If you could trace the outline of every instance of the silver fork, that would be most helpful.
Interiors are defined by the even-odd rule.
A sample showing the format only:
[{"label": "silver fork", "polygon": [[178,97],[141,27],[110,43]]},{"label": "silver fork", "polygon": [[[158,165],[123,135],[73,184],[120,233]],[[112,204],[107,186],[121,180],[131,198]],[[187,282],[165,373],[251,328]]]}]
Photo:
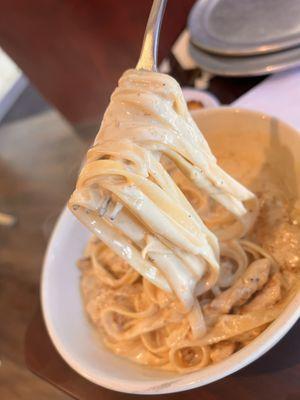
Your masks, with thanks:
[{"label": "silver fork", "polygon": [[167,0],[154,0],[152,6],[149,16],[145,32],[141,51],[139,59],[137,64],[136,69],[140,70],[157,71],[157,58],[159,39],[160,31],[163,17],[167,2]]},{"label": "silver fork", "polygon": [[[168,0],[154,0],[151,9],[148,19],[140,55],[136,68],[138,70],[157,71],[157,59],[159,40],[160,31],[166,5]],[[103,199],[102,203],[99,209],[99,213],[101,217],[106,216],[113,221],[122,209],[122,204],[118,202],[114,203],[109,195],[105,195]],[[109,208],[112,212],[108,213]]]}]

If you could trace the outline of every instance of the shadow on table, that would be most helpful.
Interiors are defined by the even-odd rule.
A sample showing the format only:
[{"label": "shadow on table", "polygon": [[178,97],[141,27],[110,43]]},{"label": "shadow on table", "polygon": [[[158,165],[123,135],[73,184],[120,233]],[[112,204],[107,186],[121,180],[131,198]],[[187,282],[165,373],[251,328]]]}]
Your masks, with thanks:
[{"label": "shadow on table", "polygon": [[274,372],[282,370],[293,367],[300,364],[300,348],[299,344],[300,330],[300,322],[297,322],[293,329],[273,348],[270,350],[263,356],[256,361],[245,368],[236,374],[234,376],[241,376],[258,375],[263,373],[267,373]]}]

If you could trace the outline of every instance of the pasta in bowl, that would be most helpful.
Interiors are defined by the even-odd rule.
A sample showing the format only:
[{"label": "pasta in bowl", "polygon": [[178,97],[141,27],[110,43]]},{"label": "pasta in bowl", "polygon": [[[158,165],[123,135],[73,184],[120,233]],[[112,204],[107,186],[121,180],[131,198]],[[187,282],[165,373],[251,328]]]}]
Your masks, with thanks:
[{"label": "pasta in bowl", "polygon": [[[46,322],[51,335],[62,354],[73,367],[93,381],[108,387],[128,392],[159,393],[183,390],[211,382],[240,368],[258,357],[275,343],[292,326],[299,314],[299,298],[293,296],[293,276],[282,277],[282,261],[280,254],[272,252],[272,243],[278,244],[281,236],[270,238],[269,243],[263,243],[263,229],[259,230],[253,229],[237,238],[220,240],[221,263],[225,272],[218,279],[218,284],[198,296],[202,317],[205,322],[200,329],[206,329],[194,340],[191,329],[193,321],[199,329],[199,316],[192,306],[188,314],[174,303],[174,298],[163,300],[164,293],[145,278],[141,278],[120,259],[111,262],[116,256],[98,240],[92,239],[80,264],[83,276],[82,283],[88,312],[92,318],[94,313],[98,314],[94,321],[97,328],[108,332],[106,345],[116,352],[115,344],[119,345],[117,351],[122,355],[124,337],[119,340],[118,335],[123,333],[121,327],[127,324],[125,334],[132,333],[137,326],[129,321],[137,316],[132,314],[138,312],[143,313],[141,320],[152,327],[140,333],[139,343],[134,342],[136,338],[125,338],[132,341],[130,349],[135,350],[134,345],[143,346],[153,357],[155,366],[168,371],[161,371],[138,366],[108,352],[95,337],[85,337],[85,345],[81,344],[76,350],[53,334],[57,328],[47,313]],[[280,182],[284,181],[292,191],[298,181],[282,175],[284,168],[278,168],[278,159],[281,166],[293,159],[286,154],[287,148],[295,158],[300,145],[298,135],[290,128],[274,119],[252,112],[227,109],[219,109],[194,113],[194,119],[200,127],[222,167],[258,195],[260,209],[265,206],[266,216],[258,216],[258,221],[264,229],[269,218],[268,201],[274,206],[274,200],[262,198],[266,183],[277,187],[268,174],[266,165],[271,165]],[[94,302],[93,292],[99,291],[94,282],[102,282],[105,274],[106,286],[111,287],[104,297],[110,301],[116,296],[122,297],[127,278],[132,288],[131,299],[122,301],[122,312],[113,305]],[[194,199],[193,192],[182,177],[181,190],[196,210],[198,202],[203,210],[206,199]],[[80,296],[76,285],[76,320],[81,313],[80,319],[90,336],[90,329],[83,313]],[[163,316],[164,326],[159,326],[159,312],[165,309],[173,311],[170,330],[166,323],[167,317]],[[291,254],[288,270],[294,270],[297,252],[292,256],[286,240],[281,252]],[[43,302],[48,304],[49,296],[45,267],[44,273]],[[214,220],[207,219],[207,224],[217,237],[222,230],[214,231]],[[293,220],[297,220],[297,201],[291,212]],[[235,222],[231,217],[218,215],[232,226]],[[80,257],[83,244],[81,239],[80,248],[70,262]],[[279,220],[287,224],[292,219],[279,214]],[[144,294],[151,298],[152,309],[146,305],[148,299],[143,299]],[[186,375],[177,375],[170,371],[187,372],[197,370]],[[299,176],[299,165],[293,165],[295,176]],[[140,361],[149,354],[139,350]],[[125,305],[132,315],[124,315]],[[67,333],[61,329],[60,335],[66,338]],[[91,361],[91,345],[95,351]],[[77,273],[72,284],[80,279]],[[177,328],[175,340],[171,335]],[[105,359],[106,370],[101,369]],[[252,284],[245,288],[244,281]],[[125,348],[126,355],[130,357],[129,350]],[[183,340],[176,341],[181,333]],[[166,352],[169,359],[163,359]],[[109,328],[104,327],[108,320]],[[115,264],[114,270],[108,269]],[[281,203],[277,211],[283,208]],[[93,279],[95,273],[99,278]],[[161,328],[166,330],[162,335]],[[237,330],[243,325],[242,331]],[[170,307],[168,301],[173,303]]]}]

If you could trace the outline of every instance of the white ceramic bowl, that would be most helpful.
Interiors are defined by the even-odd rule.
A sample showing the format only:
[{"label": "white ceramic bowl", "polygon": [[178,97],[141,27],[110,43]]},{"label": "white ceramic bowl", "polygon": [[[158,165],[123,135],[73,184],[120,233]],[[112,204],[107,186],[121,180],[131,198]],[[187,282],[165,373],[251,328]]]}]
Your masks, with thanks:
[{"label": "white ceramic bowl", "polygon": [[[79,288],[79,272],[74,264],[81,255],[90,234],[71,214],[68,210],[64,210],[56,226],[49,244],[44,263],[41,288],[43,313],[49,334],[57,350],[69,365],[80,374],[92,382],[117,391],[133,393],[153,394],[177,392],[201,386],[222,378],[244,367],[258,358],[278,342],[294,324],[300,315],[300,294],[292,301],[277,320],[273,323],[257,338],[247,346],[220,363],[209,366],[199,371],[185,375],[177,375],[154,370],[136,365],[111,353],[103,347],[100,339],[87,319],[83,309]],[[216,134],[227,135],[234,134],[244,138],[245,147],[254,139],[256,134],[265,136],[262,153],[270,148],[270,141],[286,151],[279,164],[281,170],[285,159],[289,160],[289,173],[294,168],[294,173],[300,178],[300,136],[293,128],[273,118],[251,111],[223,108],[194,112],[194,117],[209,141]]]}]

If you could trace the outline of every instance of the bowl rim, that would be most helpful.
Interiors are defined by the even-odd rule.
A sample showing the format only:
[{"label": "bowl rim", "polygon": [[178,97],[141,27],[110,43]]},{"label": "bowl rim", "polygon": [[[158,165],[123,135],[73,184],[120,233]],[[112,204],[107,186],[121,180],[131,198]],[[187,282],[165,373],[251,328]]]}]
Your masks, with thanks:
[{"label": "bowl rim", "polygon": [[[197,371],[183,375],[175,375],[169,378],[165,378],[161,381],[152,380],[138,381],[117,378],[112,375],[109,379],[105,376],[101,376],[101,367],[96,375],[90,371],[83,368],[74,358],[70,352],[66,351],[62,342],[59,336],[56,332],[55,324],[52,320],[48,301],[49,281],[48,277],[51,272],[50,268],[52,261],[52,255],[55,250],[56,244],[56,238],[67,222],[71,223],[72,214],[65,206],[58,219],[53,230],[48,243],[43,262],[40,285],[40,295],[43,317],[47,331],[57,351],[68,365],[83,377],[96,384],[115,391],[134,394],[158,394],[175,393],[200,387],[219,380],[243,368],[259,358],[277,343],[292,327],[297,321],[300,316],[300,293],[297,293],[278,318],[269,325],[267,329],[263,332],[249,344],[219,363],[210,365]],[[196,110],[192,113],[195,117],[199,114],[204,114],[239,113],[250,115],[255,118],[272,119],[274,118],[279,121],[284,130],[289,130],[298,134],[300,139],[300,135],[298,131],[288,124],[272,116],[256,111],[241,108],[219,107],[220,108]]]}]

